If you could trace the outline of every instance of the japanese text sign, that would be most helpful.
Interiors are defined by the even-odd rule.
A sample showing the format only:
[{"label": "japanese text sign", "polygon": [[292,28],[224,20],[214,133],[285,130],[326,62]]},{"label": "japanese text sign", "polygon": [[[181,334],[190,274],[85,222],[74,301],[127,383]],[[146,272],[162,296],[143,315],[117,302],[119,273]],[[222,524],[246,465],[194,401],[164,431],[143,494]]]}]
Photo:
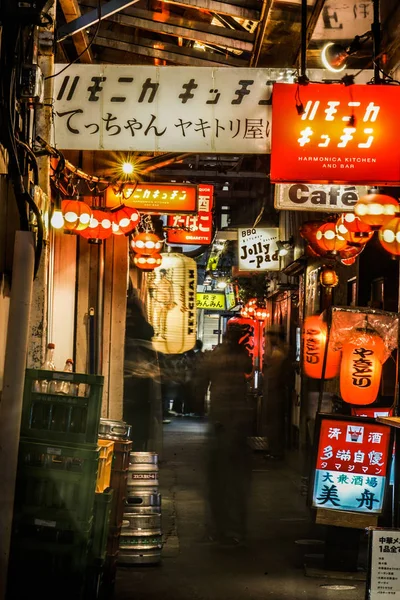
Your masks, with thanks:
[{"label": "japanese text sign", "polygon": [[167,223],[168,227],[173,229],[167,229],[167,242],[188,245],[207,245],[211,243],[213,236],[212,225],[213,223],[211,209],[213,205],[213,194],[214,186],[210,185],[198,185],[198,214],[192,216],[184,215],[179,215],[169,216]]},{"label": "japanese text sign", "polygon": [[271,178],[272,182],[343,183],[380,184],[400,182],[400,147],[398,143],[400,89],[396,86],[357,85],[345,86],[341,84],[310,84],[306,86],[296,86],[288,84],[275,84],[273,92]]},{"label": "japanese text sign", "polygon": [[212,293],[214,292],[206,293],[201,293],[197,292],[197,309],[214,310],[225,310],[225,293]]},{"label": "japanese text sign", "polygon": [[239,265],[239,270],[244,271],[272,271],[279,270],[279,260],[277,242],[279,238],[279,228],[238,228]]},{"label": "japanese text sign", "polygon": [[[66,74],[55,78],[54,103],[56,145],[62,149],[153,151],[263,153],[270,152],[270,125],[272,85],[270,69],[235,69],[223,67],[164,67],[102,64],[104,65],[72,65]],[[59,72],[66,65],[56,65],[55,72]]]},{"label": "japanese text sign", "polygon": [[121,192],[116,192],[110,185],[106,191],[106,206],[113,207],[122,204],[136,208],[141,212],[160,214],[176,213],[191,214],[195,213],[197,209],[197,186],[189,184],[174,184],[138,183],[136,187],[125,186]]},{"label": "japanese text sign", "polygon": [[390,427],[361,419],[336,419],[323,417],[320,422],[319,438],[313,494],[313,507],[345,511],[369,513],[378,513],[382,511],[389,459]]},{"label": "japanese text sign", "polygon": [[301,183],[294,184],[283,184],[275,186],[275,208],[279,210],[294,210],[320,212],[349,212],[354,211],[354,206],[360,197],[368,193],[368,187],[362,186],[316,185]]},{"label": "japanese text sign", "polygon": [[400,543],[400,529],[384,529],[378,528],[370,530],[370,549],[369,572],[366,597],[369,600],[384,600],[384,598],[396,599],[400,599],[400,567],[399,563]]}]

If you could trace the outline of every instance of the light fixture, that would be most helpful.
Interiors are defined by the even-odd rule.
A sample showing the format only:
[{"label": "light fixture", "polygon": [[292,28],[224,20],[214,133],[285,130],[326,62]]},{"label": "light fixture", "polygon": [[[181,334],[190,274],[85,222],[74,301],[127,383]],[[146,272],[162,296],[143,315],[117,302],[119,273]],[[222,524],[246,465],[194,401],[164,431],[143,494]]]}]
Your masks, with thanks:
[{"label": "light fixture", "polygon": [[222,187],[222,191],[229,191],[229,182],[225,182]]},{"label": "light fixture", "polygon": [[133,174],[134,170],[134,165],[130,162],[125,161],[125,162],[122,163],[122,171],[124,175],[129,175]]},{"label": "light fixture", "polygon": [[218,281],[216,287],[218,288],[216,289],[224,290],[227,286],[228,285],[226,280],[222,279]]},{"label": "light fixture", "polygon": [[323,47],[321,54],[321,61],[324,67],[330,71],[334,73],[338,73],[343,71],[346,67],[346,61],[349,55],[349,54],[345,48],[339,44],[330,42]]},{"label": "light fixture", "polygon": [[55,199],[53,209],[53,213],[51,218],[50,221],[51,224],[54,229],[59,229],[63,228],[64,224],[64,217],[61,208],[61,201],[59,192],[58,192]]},{"label": "light fixture", "polygon": [[278,255],[282,257],[287,255],[292,248],[293,250],[293,238],[292,236],[288,239],[290,240],[282,241],[277,241],[276,243],[278,250]]}]

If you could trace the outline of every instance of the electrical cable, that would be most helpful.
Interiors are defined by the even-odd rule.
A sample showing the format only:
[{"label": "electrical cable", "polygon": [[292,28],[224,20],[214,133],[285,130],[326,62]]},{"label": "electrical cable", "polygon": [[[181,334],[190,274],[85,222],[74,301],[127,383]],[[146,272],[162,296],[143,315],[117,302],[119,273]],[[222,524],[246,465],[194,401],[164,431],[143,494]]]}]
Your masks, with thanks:
[{"label": "electrical cable", "polygon": [[101,21],[101,15],[102,17],[101,8],[101,0],[98,0],[97,4],[97,8],[98,18],[96,29],[91,39],[85,48],[78,55],[75,59],[68,64],[60,71],[52,75],[45,77],[45,80],[51,79],[56,77],[64,72],[72,65],[78,61],[84,53],[88,51],[94,42],[99,32]]},{"label": "electrical cable", "polygon": [[34,185],[38,185],[39,183],[39,173],[38,164],[34,153],[30,147],[19,139],[15,140],[19,146],[26,152],[33,171],[34,177]]}]

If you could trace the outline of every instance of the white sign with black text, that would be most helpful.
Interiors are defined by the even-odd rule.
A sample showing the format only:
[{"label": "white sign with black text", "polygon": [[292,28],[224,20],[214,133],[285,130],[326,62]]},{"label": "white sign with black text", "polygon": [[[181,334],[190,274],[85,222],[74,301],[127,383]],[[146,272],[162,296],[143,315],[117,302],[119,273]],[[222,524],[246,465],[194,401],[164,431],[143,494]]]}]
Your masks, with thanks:
[{"label": "white sign with black text", "polygon": [[239,271],[279,271],[279,259],[277,242],[279,239],[279,228],[238,228],[238,233]]},{"label": "white sign with black text", "polygon": [[354,206],[360,197],[368,193],[368,189],[366,186],[342,185],[328,185],[299,183],[297,184],[280,184],[275,186],[275,208],[279,210],[294,210],[322,212],[350,212],[354,210]]},{"label": "white sign with black text", "polygon": [[367,596],[368,600],[400,599],[400,530],[382,529],[378,528],[371,531],[370,573],[369,587],[367,585]]}]

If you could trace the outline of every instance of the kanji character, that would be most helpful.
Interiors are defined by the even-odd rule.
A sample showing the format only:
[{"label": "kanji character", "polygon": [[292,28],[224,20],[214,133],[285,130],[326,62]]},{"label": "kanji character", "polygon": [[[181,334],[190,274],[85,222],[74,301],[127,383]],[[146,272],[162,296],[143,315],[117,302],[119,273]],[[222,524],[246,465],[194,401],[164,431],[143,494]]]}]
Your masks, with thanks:
[{"label": "kanji character", "polygon": [[372,451],[368,453],[368,456],[370,460],[370,465],[383,466],[384,463],[382,462],[378,462],[382,460],[383,454],[382,452],[381,452]]},{"label": "kanji character", "polygon": [[95,76],[90,79],[93,83],[94,84],[86,89],[90,92],[90,94],[88,100],[90,102],[97,102],[99,99],[98,92],[102,91],[104,87],[99,84],[103,82],[108,78],[104,77]]},{"label": "kanji character", "polygon": [[78,134],[81,132],[80,131],[72,126],[71,121],[72,117],[77,114],[82,114],[84,110],[80,109],[76,109],[74,110],[62,112],[56,112],[57,116],[62,117],[69,115],[67,119],[66,125],[68,130],[69,131],[74,134]]},{"label": "kanji character", "polygon": [[328,438],[330,439],[334,439],[338,440],[339,438],[339,434],[340,436],[342,432],[340,428],[336,427],[329,427],[328,434]]},{"label": "kanji character", "polygon": [[130,129],[132,137],[136,136],[135,135],[135,131],[139,131],[143,126],[143,124],[139,122],[136,118],[132,118],[127,121],[127,125],[124,126],[125,129]]},{"label": "kanji character", "polygon": [[313,120],[315,117],[317,111],[320,104],[320,101],[316,101],[314,102],[310,100],[306,103],[304,110],[304,111],[301,116],[302,121],[303,120]]},{"label": "kanji character", "polygon": [[333,449],[331,445],[327,445],[323,450],[323,456],[319,458],[321,458],[321,460],[326,459],[324,460],[329,459],[333,457]]},{"label": "kanji character", "polygon": [[192,94],[192,90],[196,89],[199,86],[196,84],[194,79],[190,79],[190,81],[189,82],[182,85],[183,89],[185,89],[185,92],[180,94],[178,97],[181,99],[182,103],[185,103],[190,99],[194,98],[194,94]]},{"label": "kanji character", "polygon": [[354,453],[354,462],[357,463],[364,463],[365,453],[359,450]]},{"label": "kanji character", "polygon": [[[66,75],[60,88],[58,93],[57,98],[58,101],[62,99],[65,92],[70,79],[70,75]],[[66,98],[67,101],[70,101],[73,97],[76,87],[81,76],[77,75],[76,75],[73,80],[70,89]]]},{"label": "kanji character", "polygon": [[351,483],[355,485],[363,485],[363,476],[359,475],[354,475],[356,476],[353,476]]},{"label": "kanji character", "polygon": [[374,136],[369,134],[372,134],[374,130],[371,128],[365,128],[364,130],[364,134],[365,133],[369,136],[366,142],[358,144],[358,147],[363,148],[367,148],[371,147]]},{"label": "kanji character", "polygon": [[154,130],[154,135],[157,137],[164,135],[164,134],[167,129],[167,127],[165,127],[163,131],[159,132],[155,126],[153,124],[156,119],[156,116],[152,114],[151,115],[151,119],[149,124],[144,132],[144,135],[147,136],[150,130]]},{"label": "kanji character", "polygon": [[298,138],[299,145],[303,147],[304,146],[308,143],[309,143],[311,138],[309,137],[313,134],[313,130],[308,126],[304,130],[300,131],[300,133],[302,137]]},{"label": "kanji character", "polygon": [[[112,96],[111,98],[111,102],[116,103],[122,103],[126,101],[126,97],[124,96]],[[134,79],[132,78],[134,77],[119,77],[118,80],[119,83],[132,83]]]},{"label": "kanji character", "polygon": [[337,482],[343,484],[347,484],[348,482],[348,475],[344,474],[340,474],[337,479]]},{"label": "kanji character", "polygon": [[145,99],[147,93],[150,89],[150,94],[148,99],[148,103],[152,103],[158,90],[160,84],[156,82],[151,82],[151,78],[147,78],[143,84],[142,86],[142,90],[138,100],[139,103],[142,103]]},{"label": "kanji character", "polygon": [[219,119],[216,118],[215,120],[216,122],[216,126],[215,131],[217,139],[219,136],[219,131],[220,129],[224,131],[225,131],[225,127],[221,126],[219,123]]},{"label": "kanji character", "polygon": [[380,106],[375,106],[373,102],[370,102],[365,112],[363,119],[364,122],[371,121],[371,122],[375,122],[377,118],[378,114],[380,110]]},{"label": "kanji character", "polygon": [[357,18],[358,14],[358,9],[361,9],[361,18],[362,18],[366,19],[369,15],[369,11],[371,7],[372,6],[368,3],[360,2],[362,3],[355,3],[353,6],[353,12],[355,19]]},{"label": "kanji character", "polygon": [[341,142],[337,145],[338,147],[343,148],[347,146],[347,143],[353,139],[353,135],[352,135],[356,130],[356,128],[352,127],[345,127],[343,130],[343,134],[340,138]]},{"label": "kanji character", "polygon": [[206,137],[205,133],[207,129],[210,129],[211,127],[212,126],[208,125],[208,121],[202,121],[204,120],[200,118],[198,123],[195,123],[195,126],[199,127],[193,131],[197,132],[201,131],[204,139],[205,136]]},{"label": "kanji character", "polygon": [[91,127],[95,128],[94,129],[93,131],[89,132],[91,136],[92,135],[98,133],[100,128],[99,124],[93,123],[91,124],[85,125],[86,130],[87,129]]},{"label": "kanji character", "polygon": [[181,127],[183,136],[184,137],[186,136],[185,131],[185,129],[189,128],[192,124],[191,120],[184,123],[182,119],[179,119],[180,123],[176,124],[175,123],[175,127]]},{"label": "kanji character", "polygon": [[328,108],[324,111],[326,114],[325,120],[328,121],[333,121],[335,117],[333,115],[337,113],[338,112],[336,107],[340,105],[340,101],[328,101],[327,104],[328,104]]},{"label": "kanji character", "polygon": [[340,506],[340,499],[338,495],[337,487],[335,485],[327,486],[329,485],[324,485],[320,495],[317,499],[320,505],[330,503],[335,506]]},{"label": "kanji character", "polygon": [[381,442],[383,435],[383,433],[379,432],[370,432],[368,438],[368,442],[375,443],[379,444]]},{"label": "kanji character", "polygon": [[[236,133],[232,138],[233,139],[239,134],[241,122],[240,123],[240,119],[236,119],[236,120],[238,127]],[[233,131],[233,122],[234,121],[230,120],[230,130]]]},{"label": "kanji character", "polygon": [[365,506],[367,509],[372,510],[374,502],[379,502],[379,500],[374,498],[375,494],[374,493],[365,488],[363,493],[362,491],[361,496],[362,497],[356,499],[359,503],[358,509]]},{"label": "kanji character", "polygon": [[215,105],[217,104],[219,99],[221,95],[218,89],[210,89],[209,92],[211,94],[215,94],[215,96],[212,100],[208,100],[207,99],[206,104]]},{"label": "kanji character", "polygon": [[255,80],[239,80],[239,85],[242,87],[240,88],[234,92],[236,95],[238,97],[231,101],[231,104],[236,105],[238,105],[242,103],[243,97],[248,95],[250,94],[250,90],[246,89],[255,82],[253,81]]},{"label": "kanji character", "polygon": [[112,115],[111,113],[107,113],[107,117],[102,119],[106,124],[105,130],[108,132],[115,129],[117,130],[113,133],[109,133],[110,136],[114,136],[119,134],[121,132],[121,128],[119,125],[115,124],[111,124],[111,122],[117,120],[117,117]]},{"label": "kanji character", "polygon": [[338,450],[336,454],[336,458],[343,461],[348,462],[351,460],[351,454],[350,450]]},{"label": "kanji character", "polygon": [[245,124],[245,130],[244,134],[243,139],[263,139],[263,133],[262,129],[263,125],[263,119],[247,119],[246,117]]},{"label": "kanji character", "polygon": [[371,487],[377,487],[378,483],[378,481],[376,477],[367,477],[366,480],[366,485],[370,486]]},{"label": "kanji character", "polygon": [[320,138],[326,140],[322,143],[320,143],[319,142],[318,147],[328,147],[329,143],[330,143],[330,139],[329,135],[325,134],[321,134]]}]

